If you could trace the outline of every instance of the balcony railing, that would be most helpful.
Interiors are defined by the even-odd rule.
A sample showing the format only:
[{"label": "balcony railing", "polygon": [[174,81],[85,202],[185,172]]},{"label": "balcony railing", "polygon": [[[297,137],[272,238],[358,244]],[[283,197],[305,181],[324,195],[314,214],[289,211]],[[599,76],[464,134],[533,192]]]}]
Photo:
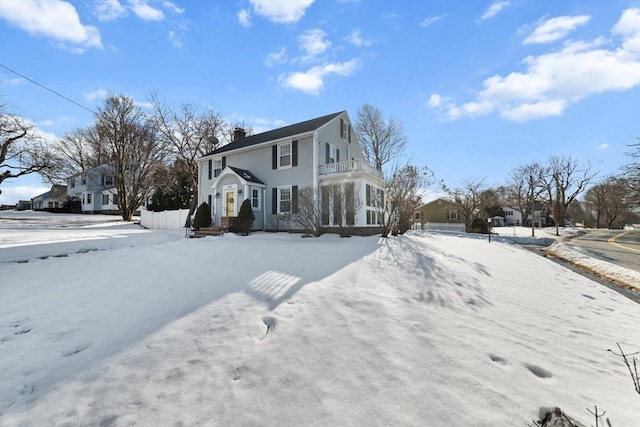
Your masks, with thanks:
[{"label": "balcony railing", "polygon": [[327,175],[341,173],[356,172],[360,172],[377,177],[382,179],[382,172],[360,160],[349,160],[349,161],[319,165],[319,175]]}]

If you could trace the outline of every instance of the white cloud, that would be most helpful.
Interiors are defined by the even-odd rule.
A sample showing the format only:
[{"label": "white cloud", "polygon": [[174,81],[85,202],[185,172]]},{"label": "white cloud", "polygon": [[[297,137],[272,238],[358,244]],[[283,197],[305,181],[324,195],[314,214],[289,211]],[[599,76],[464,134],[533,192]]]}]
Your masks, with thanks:
[{"label": "white cloud", "polygon": [[250,11],[245,9],[241,9],[237,14],[238,22],[244,27],[249,27],[253,24],[252,23],[250,19]]},{"label": "white cloud", "polygon": [[485,12],[481,17],[482,20],[488,19],[493,17],[495,16],[510,5],[510,1],[506,0],[507,1],[497,1],[489,5]]},{"label": "white cloud", "polygon": [[96,6],[94,12],[100,21],[109,21],[117,19],[126,15],[127,13],[126,9],[120,4],[119,0],[103,0],[95,2]]},{"label": "white cloud", "polygon": [[601,143],[603,144],[599,144],[596,148],[598,150],[607,150],[609,148],[609,144],[605,143]]},{"label": "white cloud", "polygon": [[586,15],[580,15],[578,16],[562,16],[549,19],[541,24],[524,40],[523,44],[548,43],[564,38],[569,33],[579,26],[585,24],[590,21],[590,17]]},{"label": "white cloud", "polygon": [[181,14],[184,12],[184,8],[181,8],[176,5],[172,2],[168,1],[163,1],[162,4],[163,7],[177,14]]},{"label": "white cloud", "polygon": [[305,72],[295,72],[280,76],[280,82],[283,86],[298,90],[310,94],[317,95],[322,91],[324,84],[324,78],[333,74],[341,76],[349,76],[361,65],[357,59],[353,59],[345,62],[329,63],[313,67]]},{"label": "white cloud", "polygon": [[305,61],[309,61],[314,59],[319,55],[327,50],[331,46],[331,42],[325,38],[327,34],[322,29],[311,29],[298,36],[299,47],[304,53],[302,60]]},{"label": "white cloud", "polygon": [[34,197],[50,190],[52,186],[36,185],[27,186],[23,185],[21,186],[3,186],[2,191],[0,194],[0,204],[5,205],[13,205],[22,200],[29,200]]},{"label": "white cloud", "polygon": [[99,100],[104,99],[106,99],[110,92],[104,89],[98,89],[91,92],[83,94],[85,98],[89,101]]},{"label": "white cloud", "polygon": [[144,0],[129,0],[130,7],[133,12],[141,19],[147,21],[160,21],[164,19],[164,13],[159,9],[155,8],[151,6]]},{"label": "white cloud", "polygon": [[266,66],[270,67],[278,64],[285,63],[287,60],[287,55],[286,50],[283,46],[279,51],[275,52],[269,53],[264,61]]},{"label": "white cloud", "polygon": [[445,15],[440,15],[438,16],[431,16],[426,18],[422,21],[420,22],[420,26],[423,27],[427,27],[434,23],[435,22],[443,18],[444,16]]},{"label": "white cloud", "polygon": [[625,39],[622,48],[625,51],[636,55],[640,54],[640,8],[631,8],[624,11],[621,17],[612,30],[613,33],[621,36]]},{"label": "white cloud", "polygon": [[276,23],[294,23],[301,19],[304,15],[307,9],[315,0],[249,0],[253,8],[253,12],[270,20]]},{"label": "white cloud", "polygon": [[66,1],[56,0],[22,0],[20,1],[5,1],[0,8],[0,16],[12,24],[33,35],[48,37],[60,43],[62,47],[69,47],[76,52],[81,53],[89,47],[103,48],[99,32],[95,27],[82,24],[74,6]]},{"label": "white cloud", "polygon": [[367,39],[362,38],[360,30],[356,29],[355,29],[344,39],[346,40],[355,46],[360,47],[366,46],[370,46],[373,44],[373,40]]},{"label": "white cloud", "polygon": [[640,21],[640,10],[630,9],[623,13],[621,18],[613,28],[613,33],[622,37],[620,46],[609,49],[603,47],[608,45],[606,40],[600,37],[591,42],[566,42],[561,49],[537,56],[530,56],[523,59],[524,70],[510,73],[506,76],[494,75],[484,80],[483,87],[472,101],[458,105],[450,99],[437,94],[432,95],[427,105],[440,111],[447,118],[453,120],[465,117],[475,117],[498,112],[502,118],[519,122],[561,115],[572,104],[588,96],[603,92],[627,90],[640,85]]},{"label": "white cloud", "polygon": [[168,36],[169,40],[173,46],[177,47],[181,47],[183,46],[182,42],[173,30],[171,30],[168,32]]},{"label": "white cloud", "polygon": [[511,108],[503,108],[499,116],[506,119],[517,122],[521,122],[554,116],[561,116],[567,104],[566,100],[555,99],[554,100],[542,101],[530,103],[523,103]]}]

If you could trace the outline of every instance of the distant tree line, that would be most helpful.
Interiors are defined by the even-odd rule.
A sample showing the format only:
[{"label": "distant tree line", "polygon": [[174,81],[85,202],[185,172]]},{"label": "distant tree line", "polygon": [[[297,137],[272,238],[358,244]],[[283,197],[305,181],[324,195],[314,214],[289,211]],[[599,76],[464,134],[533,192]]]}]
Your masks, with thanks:
[{"label": "distant tree line", "polygon": [[[212,109],[202,109],[186,103],[174,108],[154,94],[150,96],[152,111],[148,114],[129,96],[111,93],[95,114],[93,125],[73,130],[54,141],[45,140],[31,124],[0,106],[0,185],[7,179],[37,173],[52,183],[64,183],[67,177],[101,165],[108,165],[117,187],[119,209],[124,220],[130,220],[136,209],[146,200],[151,210],[165,210],[189,207],[194,213],[198,192],[197,159],[232,141],[234,128],[242,127],[251,135],[251,129],[245,123],[226,123],[220,114]],[[567,220],[581,221],[588,226],[613,228],[634,219],[634,209],[640,208],[640,138],[627,153],[630,159],[617,176],[610,176],[596,182],[597,173],[588,162],[582,163],[571,157],[550,157],[546,163],[534,162],[514,168],[503,185],[489,189],[481,178],[465,178],[457,188],[441,182],[441,188],[460,209],[469,228],[474,218],[501,215],[501,206],[511,206],[519,210],[525,220],[541,202],[550,209],[550,219],[559,227]],[[354,129],[367,162],[380,171],[384,180],[384,200],[375,201],[382,236],[401,234],[411,228],[414,210],[422,203],[420,193],[434,183],[434,175],[427,166],[411,164],[407,159],[406,150],[408,141],[401,123],[392,117],[386,118],[380,109],[364,103],[357,112]],[[353,210],[348,203],[337,204],[338,196],[334,195],[334,210],[346,210],[339,216],[345,219],[341,233],[348,234]],[[308,214],[313,224],[319,224],[323,213],[311,210]],[[363,204],[362,200],[351,197],[350,203]],[[309,218],[298,218],[298,222],[308,222]],[[308,194],[311,201],[317,196]]]}]

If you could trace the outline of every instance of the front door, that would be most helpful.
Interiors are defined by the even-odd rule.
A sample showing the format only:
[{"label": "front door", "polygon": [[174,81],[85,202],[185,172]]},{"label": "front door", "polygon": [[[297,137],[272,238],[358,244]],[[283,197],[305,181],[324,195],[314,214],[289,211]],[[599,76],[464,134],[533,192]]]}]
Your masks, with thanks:
[{"label": "front door", "polygon": [[228,192],[225,194],[226,204],[226,216],[231,217],[235,217],[235,201],[234,197],[235,193],[233,192]]}]

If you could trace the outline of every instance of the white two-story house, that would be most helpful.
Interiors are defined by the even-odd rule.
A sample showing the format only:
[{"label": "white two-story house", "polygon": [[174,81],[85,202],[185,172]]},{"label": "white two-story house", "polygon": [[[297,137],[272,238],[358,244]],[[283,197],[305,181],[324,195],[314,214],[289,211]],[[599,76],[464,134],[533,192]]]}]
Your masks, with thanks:
[{"label": "white two-story house", "polygon": [[236,217],[243,200],[250,199],[255,218],[253,230],[293,230],[301,228],[294,219],[299,210],[299,195],[305,189],[306,194],[313,194],[317,209],[319,226],[328,231],[341,224],[358,228],[361,233],[376,232],[379,222],[380,206],[384,199],[384,185],[382,173],[368,164],[358,143],[347,112],[342,111],[247,137],[241,129],[236,129],[233,142],[205,155],[198,160],[199,170],[198,206],[205,202],[210,206],[213,225],[225,227],[230,218]]},{"label": "white two-story house", "polygon": [[113,176],[109,165],[102,165],[83,172],[78,173],[67,178],[67,195],[80,201],[81,213],[118,213],[119,209],[117,205],[117,193]]}]

